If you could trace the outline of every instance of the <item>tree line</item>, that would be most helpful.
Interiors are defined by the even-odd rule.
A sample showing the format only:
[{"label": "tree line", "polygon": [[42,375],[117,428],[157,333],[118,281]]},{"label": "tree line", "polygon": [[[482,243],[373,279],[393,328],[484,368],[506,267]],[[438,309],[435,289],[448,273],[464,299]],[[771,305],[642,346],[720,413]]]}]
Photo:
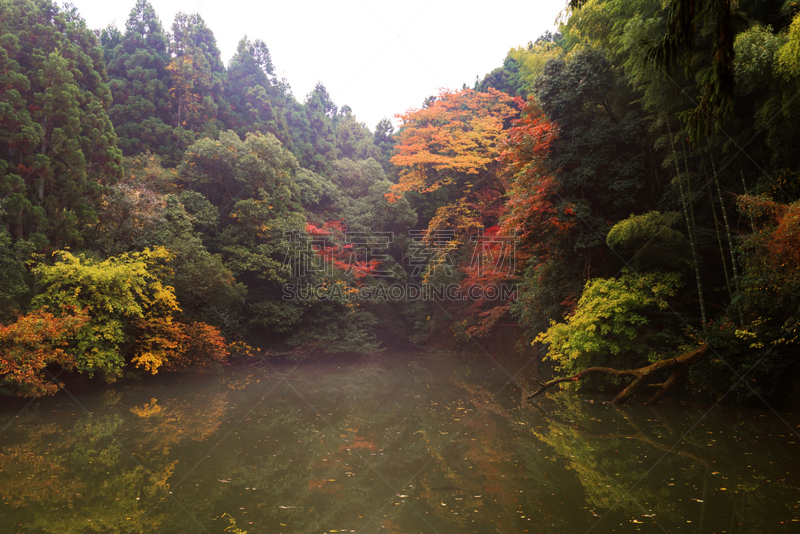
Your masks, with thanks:
[{"label": "tree line", "polygon": [[[502,65],[468,88],[427,99],[422,109],[403,115],[393,162],[398,168],[397,193],[443,198],[435,211],[420,211],[421,221],[437,228],[450,227],[457,236],[450,248],[461,267],[461,284],[489,279],[518,282],[518,300],[507,302],[484,301],[436,310],[464,339],[487,337],[498,324],[514,320],[525,332],[524,346],[532,344],[553,365],[554,379],[540,382],[532,397],[558,384],[613,390],[617,404],[646,389],[652,403],[676,385],[711,398],[796,403],[798,398],[796,353],[800,312],[797,289],[799,235],[796,217],[800,164],[797,147],[800,82],[800,8],[793,2],[755,1],[746,6],[732,2],[575,0],[563,11],[559,30],[509,51]],[[479,229],[517,238],[516,271],[477,272],[469,247]]]},{"label": "tree line", "polygon": [[[66,368],[111,381],[125,375],[191,366],[210,367],[269,347],[278,352],[372,352],[389,343],[428,344],[435,340],[486,345],[501,325],[515,324],[523,332],[520,351],[540,347],[559,375],[536,393],[560,382],[619,391],[618,403],[645,386],[655,385],[653,401],[675,385],[717,398],[797,400],[798,264],[798,129],[800,65],[800,18],[793,2],[761,1],[742,6],[728,1],[574,0],[563,14],[558,30],[508,52],[503,64],[468,88],[441,91],[398,117],[398,130],[385,118],[371,132],[346,105],[339,109],[321,83],[300,103],[286,80],[278,80],[266,43],[242,38],[226,69],[212,33],[199,15],[178,14],[167,32],[149,2],[138,0],[123,29],[89,30],[73,7],[59,8],[47,0],[2,1],[1,74],[3,81],[0,181],[0,375],[5,392],[32,395],[55,392],[54,374]],[[367,285],[383,288],[411,283],[472,287],[515,284],[517,299],[370,300],[339,298]],[[283,299],[286,284],[312,284],[317,290],[302,299]],[[391,236],[378,254],[353,234]],[[287,266],[288,257],[309,269]]]}]

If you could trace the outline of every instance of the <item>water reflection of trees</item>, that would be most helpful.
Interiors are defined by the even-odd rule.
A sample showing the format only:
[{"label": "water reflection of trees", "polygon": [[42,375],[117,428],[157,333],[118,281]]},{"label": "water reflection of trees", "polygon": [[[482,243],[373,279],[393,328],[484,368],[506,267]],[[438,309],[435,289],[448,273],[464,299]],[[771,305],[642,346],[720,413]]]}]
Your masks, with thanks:
[{"label": "water reflection of trees", "polygon": [[[521,414],[520,420],[531,426],[536,437],[547,445],[582,488],[586,504],[595,522],[610,512],[609,522],[652,523],[667,525],[694,523],[698,532],[749,530],[774,525],[776,517],[787,523],[799,518],[797,510],[800,479],[796,470],[789,470],[780,462],[792,447],[791,440],[773,440],[767,426],[752,423],[752,417],[743,418],[717,410],[705,417],[695,428],[691,426],[702,417],[706,408],[667,408],[642,406],[623,408],[588,404],[575,395],[563,394],[551,397],[552,401],[545,410],[535,406]],[[755,446],[759,436],[763,437],[761,446]]]},{"label": "water reflection of trees", "polygon": [[419,357],[410,361],[383,359],[347,367],[321,364],[285,376],[251,369],[194,386],[117,388],[89,407],[94,415],[80,414],[62,420],[50,412],[48,401],[22,418],[0,443],[0,493],[5,501],[0,532],[21,524],[32,532],[195,532],[202,528],[221,533],[229,523],[219,518],[227,511],[244,531],[315,533],[324,530],[478,532],[584,532],[612,507],[610,520],[637,528],[639,521],[678,524],[691,519],[701,532],[728,530],[731,519],[749,529],[764,525],[765,518],[791,518],[798,480],[780,472],[777,455],[787,451],[767,442],[760,448],[744,437],[764,434],[763,427],[743,418],[730,429],[731,419],[695,428],[678,446],[672,446],[700,415],[694,411],[589,405],[570,395],[553,395],[544,413],[519,404],[520,390],[498,393],[508,377],[479,364]]},{"label": "water reflection of trees", "polygon": [[5,436],[0,451],[0,490],[6,509],[0,524],[7,532],[12,526],[35,532],[71,533],[100,532],[153,532],[176,521],[168,511],[158,509],[157,504],[168,497],[170,479],[179,461],[168,455],[171,448],[185,439],[201,439],[216,427],[222,414],[217,405],[223,401],[213,396],[204,398],[205,409],[200,414],[192,401],[158,403],[155,398],[143,405],[129,405],[118,391],[110,390],[92,408],[92,414],[87,414],[78,406],[71,406],[72,416],[60,419],[36,410],[20,417],[16,431]]},{"label": "water reflection of trees", "polygon": [[[142,466],[130,461],[108,435],[118,429],[122,421],[118,415],[82,419],[65,429],[54,423],[38,424],[29,417],[22,422],[29,434],[12,445],[3,447],[0,457],[0,469],[2,477],[0,488],[6,509],[5,517],[14,521],[14,526],[37,532],[67,533],[120,531],[131,528],[133,521],[142,516],[146,505],[154,503],[152,497],[145,497],[162,491],[171,466],[164,464],[148,473]],[[150,516],[140,532],[154,529],[166,517],[157,514]],[[11,528],[4,519],[1,524],[7,529]]]}]

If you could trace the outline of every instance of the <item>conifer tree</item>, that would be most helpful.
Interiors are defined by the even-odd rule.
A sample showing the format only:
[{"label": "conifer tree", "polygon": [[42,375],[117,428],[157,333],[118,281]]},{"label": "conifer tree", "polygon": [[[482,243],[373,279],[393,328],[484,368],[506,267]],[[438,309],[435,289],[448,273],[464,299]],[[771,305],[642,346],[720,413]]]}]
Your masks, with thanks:
[{"label": "conifer tree", "polygon": [[116,146],[116,136],[106,112],[111,101],[111,93],[104,80],[106,74],[101,49],[94,33],[88,30],[74,8],[60,9],[48,0],[25,1],[0,4],[0,56],[8,88],[1,97],[5,104],[0,120],[4,125],[0,146],[3,161],[0,165],[0,220],[16,239],[31,239],[39,249],[49,244],[57,247],[77,245],[82,242],[81,230],[96,217],[96,208],[107,184],[114,183],[121,174],[121,155]]},{"label": "conifer tree", "polygon": [[236,53],[229,63],[227,94],[231,104],[231,111],[226,125],[242,136],[249,132],[271,133],[277,137],[284,146],[291,149],[291,137],[285,117],[286,100],[283,91],[274,74],[274,68],[269,51],[265,43],[260,40],[251,41],[245,36],[238,44]]},{"label": "conifer tree", "polygon": [[170,50],[172,58],[167,68],[171,75],[170,93],[172,102],[172,125],[189,130],[199,137],[217,137],[223,126],[221,121],[230,110],[230,106],[222,96],[226,82],[226,72],[213,34],[199,14],[177,13],[172,26]]},{"label": "conifer tree", "polygon": [[[192,134],[180,128],[173,128],[170,124],[170,74],[166,67],[170,61],[167,36],[153,7],[147,0],[138,0],[126,22],[125,33],[113,50],[107,50],[108,68],[114,103],[108,112],[119,138],[118,144],[126,156],[132,156],[148,150],[163,156],[168,164],[177,164],[181,153],[193,140]],[[108,37],[110,45],[116,40],[112,37]]]},{"label": "conifer tree", "polygon": [[292,131],[294,144],[294,153],[301,166],[329,177],[332,171],[332,162],[337,159],[336,134],[333,122],[338,110],[324,85],[320,81],[307,97],[306,102],[302,105],[295,103],[288,118],[289,125]]}]

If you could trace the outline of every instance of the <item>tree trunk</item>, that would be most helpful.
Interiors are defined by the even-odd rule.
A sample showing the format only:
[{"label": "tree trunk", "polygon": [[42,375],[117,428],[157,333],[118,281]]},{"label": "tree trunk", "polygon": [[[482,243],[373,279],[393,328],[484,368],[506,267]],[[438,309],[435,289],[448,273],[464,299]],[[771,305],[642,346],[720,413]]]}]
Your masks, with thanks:
[{"label": "tree trunk", "polygon": [[[715,207],[712,188],[710,183],[710,179],[708,179],[708,190],[711,203],[713,217],[714,219],[714,225],[717,237],[720,254],[726,282],[726,286],[729,294],[729,301],[733,301],[734,295],[731,288],[730,279],[727,266],[727,262],[724,251],[721,235],[719,229],[719,225]],[[708,178],[707,170],[706,172],[706,178]],[[704,168],[705,170],[705,163]]]},{"label": "tree trunk", "polygon": [[[719,196],[719,200],[721,205],[724,223],[726,228],[734,278],[734,286],[738,295],[741,295],[737,264],[735,255],[734,244],[732,236],[731,229],[728,219],[721,188],[713,159],[711,160],[713,173]],[[740,325],[744,325],[743,313],[740,305],[737,305],[740,321]]]},{"label": "tree trunk", "polygon": [[671,369],[672,373],[664,383],[659,385],[659,389],[650,400],[651,405],[656,403],[664,393],[672,387],[683,370],[693,364],[705,358],[711,351],[707,344],[703,344],[694,350],[677,357],[665,359],[644,367],[633,369],[619,370],[607,367],[592,367],[585,369],[576,375],[554,379],[546,383],[536,381],[539,387],[536,391],[528,395],[527,399],[531,399],[541,394],[552,386],[565,382],[578,381],[592,374],[601,374],[617,378],[633,378],[632,382],[624,389],[614,397],[610,404],[617,405],[623,404],[658,371]]},{"label": "tree trunk", "polygon": [[694,232],[692,222],[689,216],[689,212],[680,173],[678,159],[671,133],[671,128],[669,128],[669,120],[667,123],[677,175],[676,178],[679,184],[683,208],[686,221],[693,261],[696,281],[700,306],[702,326],[703,332],[705,333],[707,326],[706,312],[704,302],[702,282]]}]

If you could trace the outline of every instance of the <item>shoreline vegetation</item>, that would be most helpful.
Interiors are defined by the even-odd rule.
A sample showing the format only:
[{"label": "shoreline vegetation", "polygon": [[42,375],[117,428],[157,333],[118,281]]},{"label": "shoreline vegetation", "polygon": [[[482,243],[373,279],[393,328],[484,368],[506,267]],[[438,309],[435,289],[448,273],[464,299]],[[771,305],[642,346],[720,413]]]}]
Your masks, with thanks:
[{"label": "shoreline vegetation", "polygon": [[266,41],[243,37],[226,67],[212,32],[200,15],[179,13],[167,27],[147,0],[136,0],[124,27],[88,28],[75,7],[44,0],[0,0],[0,395],[35,397],[57,393],[64,375],[75,374],[100,383],[186,369],[207,370],[238,361],[346,354],[372,355],[386,348],[451,348],[537,359],[532,400],[557,387],[591,391],[617,405],[646,390],[651,404],[674,391],[742,404],[800,406],[800,98],[800,5],[790,1],[735,2],[571,0],[557,30],[510,50],[501,66],[462,89],[442,89],[412,109],[368,128],[349,105],[338,106],[321,82],[305,97],[295,96],[288,81],[278,78]]}]

